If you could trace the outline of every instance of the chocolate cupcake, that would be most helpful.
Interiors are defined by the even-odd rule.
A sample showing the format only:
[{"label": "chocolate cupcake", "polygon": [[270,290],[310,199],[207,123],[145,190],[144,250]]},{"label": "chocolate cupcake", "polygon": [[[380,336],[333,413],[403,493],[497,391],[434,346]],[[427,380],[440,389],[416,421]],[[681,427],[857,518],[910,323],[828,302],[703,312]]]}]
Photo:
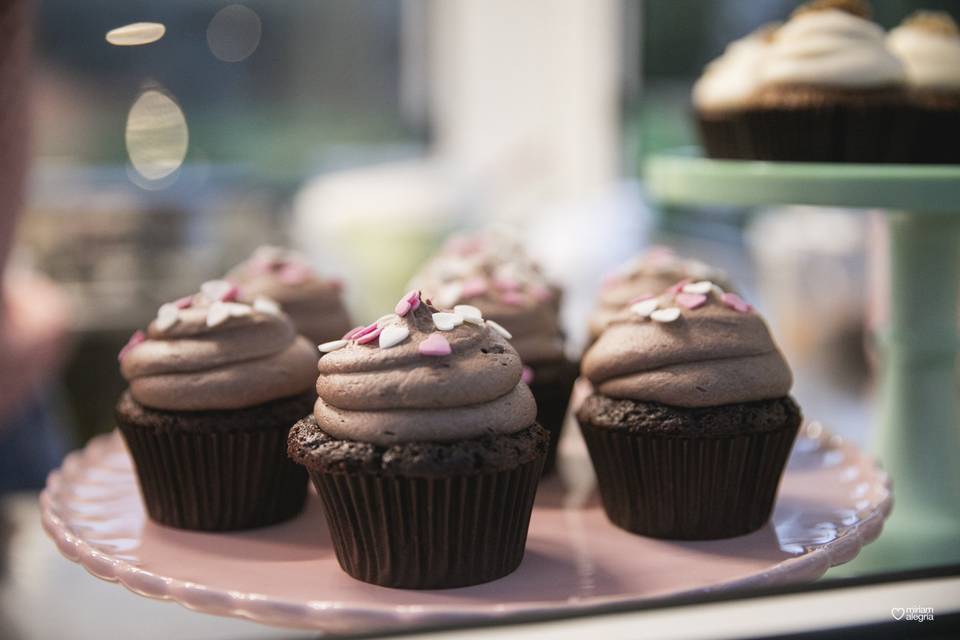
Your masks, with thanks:
[{"label": "chocolate cupcake", "polygon": [[960,164],[960,29],[948,13],[920,11],[916,13],[890,32],[887,38],[889,48],[901,59],[905,66],[908,86],[911,120],[913,126],[908,161],[918,163],[945,164]]},{"label": "chocolate cupcake", "polygon": [[444,308],[466,303],[475,306],[487,317],[506,329],[525,366],[524,379],[536,398],[538,410],[537,421],[551,433],[551,446],[544,472],[554,469],[558,443],[573,383],[577,375],[577,365],[569,360],[564,354],[564,336],[560,326],[559,314],[561,293],[559,288],[549,282],[516,239],[509,234],[493,231],[453,236],[438,255],[426,264],[412,281],[412,286],[423,291],[424,297]]},{"label": "chocolate cupcake", "polygon": [[615,319],[583,358],[583,373],[596,390],[576,412],[595,469],[604,508],[612,523],[631,532],[659,538],[695,540],[731,537],[761,528],[770,518],[779,481],[801,421],[800,409],[788,395],[792,375],[761,317],[735,294],[724,292],[709,280],[673,287],[661,296],[636,303]]},{"label": "chocolate cupcake", "polygon": [[745,139],[743,119],[744,110],[749,106],[758,85],[760,67],[778,24],[770,24],[762,27],[744,37],[729,44],[722,55],[709,63],[693,87],[692,98],[700,139],[706,155],[711,158],[724,159],[740,159],[749,157],[750,152]]},{"label": "chocolate cupcake", "polygon": [[749,108],[744,113],[744,127],[750,157],[761,160],[871,163],[904,161],[908,143],[906,76],[903,65],[886,46],[884,30],[869,19],[869,4],[856,0],[816,0],[799,8],[787,22],[776,31],[760,70],[760,81]]},{"label": "chocolate cupcake", "polygon": [[302,255],[280,247],[262,246],[255,251],[251,257],[228,272],[224,279],[237,285],[243,297],[253,299],[259,296],[264,296],[279,303],[283,311],[289,316],[298,332],[315,344],[340,338],[353,325],[342,301],[341,283],[337,280],[322,278],[313,270]]},{"label": "chocolate cupcake", "polygon": [[670,247],[654,246],[642,254],[632,258],[605,275],[593,310],[588,320],[589,343],[593,343],[611,321],[628,305],[653,296],[682,280],[694,281],[708,279],[725,288],[729,288],[726,273],[700,261],[679,256]]},{"label": "chocolate cupcake", "polygon": [[487,320],[473,307],[458,307],[455,312],[440,312],[413,292],[398,303],[394,313],[348,334],[348,338],[322,345],[317,386],[319,397],[312,413],[290,431],[288,453],[293,460],[306,467],[322,501],[337,558],[344,571],[362,581],[389,587],[424,589],[460,587],[495,580],[513,571],[522,559],[533,502],[550,435],[535,422],[536,408],[531,392],[521,379],[522,362],[497,323]]},{"label": "chocolate cupcake", "polygon": [[266,297],[248,303],[237,299],[237,288],[223,281],[206,282],[199,294],[163,305],[145,332],[137,332],[119,356],[121,371],[130,385],[116,406],[116,418],[133,460],[148,516],[158,523],[178,528],[215,531],[243,529],[271,524],[292,517],[302,509],[307,483],[306,473],[285,456],[286,437],[291,425],[310,411],[314,403],[315,348],[297,334],[288,318]]}]

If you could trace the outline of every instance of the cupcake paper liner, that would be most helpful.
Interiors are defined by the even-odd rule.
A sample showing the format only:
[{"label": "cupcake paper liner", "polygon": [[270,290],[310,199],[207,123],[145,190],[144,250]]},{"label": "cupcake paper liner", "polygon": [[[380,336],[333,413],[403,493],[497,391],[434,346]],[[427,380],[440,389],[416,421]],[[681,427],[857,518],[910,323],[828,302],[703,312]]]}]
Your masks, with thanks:
[{"label": "cupcake paper liner", "polygon": [[911,138],[909,161],[918,164],[960,164],[960,98],[952,108],[926,108],[920,105],[912,109],[911,116],[913,127]]},{"label": "cupcake paper liner", "polygon": [[536,370],[532,381],[529,386],[537,404],[537,420],[550,434],[550,443],[543,469],[543,474],[549,474],[555,469],[558,447],[566,415],[572,389],[578,373],[578,366],[574,363],[566,361],[557,367],[556,374],[539,382]]},{"label": "cupcake paper liner", "polygon": [[358,580],[383,586],[413,589],[436,589],[460,587],[491,581],[511,573],[522,561],[536,489],[543,463],[542,456],[532,461],[504,471],[436,478],[393,476],[364,473],[329,473],[311,470],[310,476],[321,498],[337,558],[344,571]]},{"label": "cupcake paper liner", "polygon": [[744,124],[740,115],[728,114],[720,116],[705,116],[697,113],[696,120],[700,140],[706,157],[716,159],[743,159],[749,157],[749,151],[745,142]]},{"label": "cupcake paper liner", "polygon": [[193,431],[155,428],[121,423],[119,427],[135,464],[145,508],[150,518],[158,523],[177,528],[210,531],[240,530],[273,524],[292,517],[301,511],[306,497],[307,479],[305,469],[286,458],[288,423],[253,431]]},{"label": "cupcake paper liner", "polygon": [[808,162],[892,163],[906,161],[909,155],[910,126],[906,107],[899,104],[856,105],[825,103],[821,105],[806,105],[794,107],[766,107],[747,110],[743,116],[744,158],[777,161]]},{"label": "cupcake paper liner", "polygon": [[781,476],[798,430],[793,424],[774,431],[722,437],[681,437],[630,433],[625,430],[600,428],[581,422],[581,428],[596,472],[603,505],[609,519],[616,525],[630,532],[658,538],[689,540],[717,539],[746,534],[762,527],[770,519]]}]

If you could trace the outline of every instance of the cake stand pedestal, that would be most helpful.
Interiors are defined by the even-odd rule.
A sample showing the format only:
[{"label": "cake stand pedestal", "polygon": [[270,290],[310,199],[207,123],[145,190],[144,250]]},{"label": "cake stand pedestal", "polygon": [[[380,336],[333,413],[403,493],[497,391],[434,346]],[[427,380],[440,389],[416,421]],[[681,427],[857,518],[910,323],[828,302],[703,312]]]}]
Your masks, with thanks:
[{"label": "cake stand pedestal", "polygon": [[710,160],[699,156],[696,150],[684,149],[655,156],[647,162],[645,177],[650,193],[659,203],[683,205],[716,204],[753,206],[774,205],[815,205],[882,210],[887,220],[890,264],[890,283],[886,304],[888,320],[879,337],[882,347],[879,394],[881,422],[873,437],[875,451],[892,478],[898,501],[885,535],[869,555],[884,569],[947,561],[948,552],[956,556],[956,542],[960,537],[960,436],[957,405],[958,297],[960,290],[960,166],[912,165],[867,165]]}]

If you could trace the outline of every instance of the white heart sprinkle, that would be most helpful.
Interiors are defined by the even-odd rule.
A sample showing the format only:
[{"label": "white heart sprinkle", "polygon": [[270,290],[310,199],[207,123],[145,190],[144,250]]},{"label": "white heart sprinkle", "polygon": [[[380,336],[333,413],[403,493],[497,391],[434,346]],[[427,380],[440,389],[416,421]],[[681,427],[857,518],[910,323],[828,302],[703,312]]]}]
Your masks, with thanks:
[{"label": "white heart sprinkle", "polygon": [[465,322],[481,325],[483,322],[482,312],[475,306],[462,304],[454,306],[454,312],[462,317]]},{"label": "white heart sprinkle", "polygon": [[685,293],[706,295],[711,292],[714,286],[712,282],[705,280],[687,284],[681,289]]},{"label": "white heart sprinkle", "polygon": [[280,306],[273,300],[264,296],[258,296],[253,303],[253,309],[259,312],[268,314],[277,315],[281,312]]},{"label": "white heart sprinkle", "polygon": [[344,347],[348,344],[348,341],[343,339],[323,343],[317,346],[321,353],[329,353],[340,349]]},{"label": "white heart sprinkle", "polygon": [[680,316],[680,309],[675,307],[669,307],[671,308],[659,309],[653,312],[650,316],[655,322],[668,323],[676,321]]},{"label": "white heart sprinkle", "polygon": [[492,320],[487,320],[486,323],[489,326],[502,336],[507,339],[512,339],[512,334],[500,324]]},{"label": "white heart sprinkle", "polygon": [[232,285],[228,282],[224,280],[212,280],[203,283],[201,286],[201,293],[211,300],[216,301],[221,300],[226,293],[232,289]]},{"label": "white heart sprinkle", "polygon": [[379,336],[379,347],[382,349],[387,349],[399,344],[408,338],[409,334],[409,329],[404,325],[390,325],[383,329]]},{"label": "white heart sprinkle", "polygon": [[440,307],[449,307],[454,305],[461,297],[463,289],[462,283],[455,282],[443,286],[437,294],[435,301]]},{"label": "white heart sprinkle", "polygon": [[658,301],[655,297],[650,299],[643,300],[634,304],[630,307],[630,311],[641,317],[646,318],[650,316],[658,307]]},{"label": "white heart sprinkle", "polygon": [[433,322],[437,330],[444,331],[449,331],[458,326],[462,325],[464,321],[464,317],[458,313],[442,312],[432,313]]},{"label": "white heart sprinkle", "polygon": [[173,303],[168,303],[161,306],[158,311],[157,316],[154,322],[154,326],[157,331],[164,332],[174,326],[179,320],[179,310]]},{"label": "white heart sprinkle", "polygon": [[219,325],[226,321],[230,316],[230,311],[226,303],[218,302],[214,302],[209,307],[206,318],[206,325],[209,327],[214,327]]},{"label": "white heart sprinkle", "polygon": [[242,317],[252,315],[252,307],[246,304],[233,302],[226,302],[228,303],[223,303],[226,307],[230,317]]},{"label": "white heart sprinkle", "polygon": [[376,322],[377,327],[382,328],[388,325],[389,323],[400,320],[400,316],[395,313],[390,313],[392,314],[387,314],[379,318]]}]

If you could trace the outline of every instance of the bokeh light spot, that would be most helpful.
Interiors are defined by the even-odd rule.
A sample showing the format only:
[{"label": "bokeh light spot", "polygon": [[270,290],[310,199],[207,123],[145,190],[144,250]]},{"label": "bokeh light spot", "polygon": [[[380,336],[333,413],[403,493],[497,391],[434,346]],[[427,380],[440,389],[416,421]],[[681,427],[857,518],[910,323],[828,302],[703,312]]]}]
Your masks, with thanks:
[{"label": "bokeh light spot", "polygon": [[136,46],[149,44],[159,40],[165,35],[165,27],[162,23],[142,22],[125,25],[111,30],[106,35],[106,40],[111,44],[118,46]]},{"label": "bokeh light spot", "polygon": [[225,7],[216,13],[209,23],[207,30],[207,40],[211,51],[218,59],[228,62],[239,62],[247,58],[255,51],[259,44],[261,35],[261,21],[256,12],[246,6],[238,4],[233,4]]},{"label": "bokeh light spot", "polygon": [[174,100],[164,93],[155,89],[147,89],[139,96],[132,106],[128,115],[125,134],[127,150],[132,165],[140,175],[149,180],[158,180],[170,175],[182,165],[186,155],[188,146],[188,129],[184,114]]}]

